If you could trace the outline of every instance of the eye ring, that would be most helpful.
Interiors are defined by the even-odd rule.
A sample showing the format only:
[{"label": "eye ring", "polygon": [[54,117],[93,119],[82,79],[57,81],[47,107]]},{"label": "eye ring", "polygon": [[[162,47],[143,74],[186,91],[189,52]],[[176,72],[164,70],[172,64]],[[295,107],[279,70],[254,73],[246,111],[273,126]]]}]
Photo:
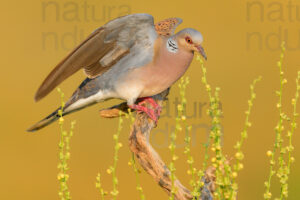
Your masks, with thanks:
[{"label": "eye ring", "polygon": [[193,44],[193,42],[190,37],[186,37],[185,39],[188,44]]}]

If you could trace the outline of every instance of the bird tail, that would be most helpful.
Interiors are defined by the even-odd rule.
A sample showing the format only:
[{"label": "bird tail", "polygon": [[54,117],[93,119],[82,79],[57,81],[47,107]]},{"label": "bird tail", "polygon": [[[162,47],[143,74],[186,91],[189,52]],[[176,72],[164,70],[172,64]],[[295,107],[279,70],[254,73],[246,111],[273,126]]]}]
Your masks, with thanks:
[{"label": "bird tail", "polygon": [[[79,87],[73,94],[69,100],[68,100],[63,108],[62,116],[78,111],[84,108],[92,105],[100,101],[96,101],[92,98],[88,98],[90,97],[96,94],[97,93],[93,93],[89,92],[89,93],[85,95],[85,92],[81,92],[81,90],[89,90],[84,87],[91,87],[88,85],[89,81],[93,81],[95,79],[89,79],[87,78]],[[34,132],[43,128],[54,122],[60,118],[60,116],[59,112],[62,108],[60,107],[57,109],[45,118],[32,126],[26,131],[30,132]]]},{"label": "bird tail", "polygon": [[[52,113],[42,120],[38,122],[32,126],[28,129],[26,130],[29,132],[34,132],[41,129],[54,122],[61,117],[60,116],[58,113],[58,111],[62,108],[59,108]],[[64,113],[63,114],[64,116]]]},{"label": "bird tail", "polygon": [[[54,122],[60,118],[59,110],[61,110],[61,107],[60,107],[57,109],[52,113],[42,120],[38,122],[32,126],[28,129],[26,130],[29,132],[34,132],[39,130],[49,125]],[[63,109],[62,116],[68,115],[69,114],[80,110],[84,108],[92,105],[96,103],[97,102],[89,102],[78,107],[72,108],[70,110],[69,106],[73,104],[76,101],[72,101],[72,99],[69,101],[68,101]]]}]

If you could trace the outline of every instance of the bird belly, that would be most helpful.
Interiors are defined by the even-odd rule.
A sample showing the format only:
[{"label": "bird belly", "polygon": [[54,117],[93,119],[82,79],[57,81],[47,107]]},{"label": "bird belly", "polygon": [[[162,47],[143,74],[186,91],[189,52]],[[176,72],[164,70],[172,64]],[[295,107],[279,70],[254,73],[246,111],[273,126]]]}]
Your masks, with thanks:
[{"label": "bird belly", "polygon": [[117,97],[121,99],[122,99],[126,100],[129,105],[134,104],[136,100],[140,95],[140,94],[143,89],[143,84],[136,79],[132,79],[128,77],[119,81],[116,85],[114,89]]}]

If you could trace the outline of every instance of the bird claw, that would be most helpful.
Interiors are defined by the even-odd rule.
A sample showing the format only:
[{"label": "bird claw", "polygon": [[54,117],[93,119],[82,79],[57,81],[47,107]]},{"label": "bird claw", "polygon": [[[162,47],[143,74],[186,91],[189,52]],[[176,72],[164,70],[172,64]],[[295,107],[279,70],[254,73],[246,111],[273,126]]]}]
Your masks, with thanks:
[{"label": "bird claw", "polygon": [[156,102],[153,98],[149,97],[144,97],[139,99],[142,100],[138,103],[139,105],[145,103],[143,102],[148,102],[150,105],[151,103],[151,105],[155,111],[157,116],[156,115],[157,119],[160,115],[162,110],[162,107],[156,103]]},{"label": "bird claw", "polygon": [[[146,98],[141,98],[141,101],[137,104],[129,105],[130,108],[137,110],[137,112],[143,112],[147,114],[149,118],[151,118],[157,125],[158,119],[158,118],[160,115],[162,108],[162,107],[157,104],[151,97],[144,97]],[[142,104],[145,102],[149,102],[147,103],[151,104],[154,109],[151,109],[141,105]]]}]

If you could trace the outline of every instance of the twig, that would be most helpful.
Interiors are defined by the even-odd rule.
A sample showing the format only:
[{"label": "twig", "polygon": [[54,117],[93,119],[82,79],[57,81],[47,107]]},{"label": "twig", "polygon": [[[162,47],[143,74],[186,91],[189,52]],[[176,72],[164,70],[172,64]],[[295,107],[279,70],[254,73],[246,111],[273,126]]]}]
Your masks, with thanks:
[{"label": "twig", "polygon": [[[136,155],[137,159],[146,172],[151,175],[154,179],[167,193],[170,197],[172,188],[172,183],[169,170],[158,154],[153,148],[149,142],[149,139],[151,131],[156,125],[145,113],[138,112],[129,137],[129,144],[131,151]],[[214,185],[215,177],[213,168],[208,168],[203,178],[204,186],[201,190],[202,195],[200,199],[203,200],[212,200],[212,194],[214,191],[215,186]],[[118,117],[121,112],[128,113],[128,108],[126,102],[100,111],[100,115],[107,118]],[[177,178],[174,183],[176,189],[175,200],[187,200],[194,199],[190,191],[182,185]],[[169,92],[169,89],[159,94],[152,97],[156,100],[158,105],[162,106],[163,102],[166,98]],[[151,107],[148,104],[144,106]]]}]

